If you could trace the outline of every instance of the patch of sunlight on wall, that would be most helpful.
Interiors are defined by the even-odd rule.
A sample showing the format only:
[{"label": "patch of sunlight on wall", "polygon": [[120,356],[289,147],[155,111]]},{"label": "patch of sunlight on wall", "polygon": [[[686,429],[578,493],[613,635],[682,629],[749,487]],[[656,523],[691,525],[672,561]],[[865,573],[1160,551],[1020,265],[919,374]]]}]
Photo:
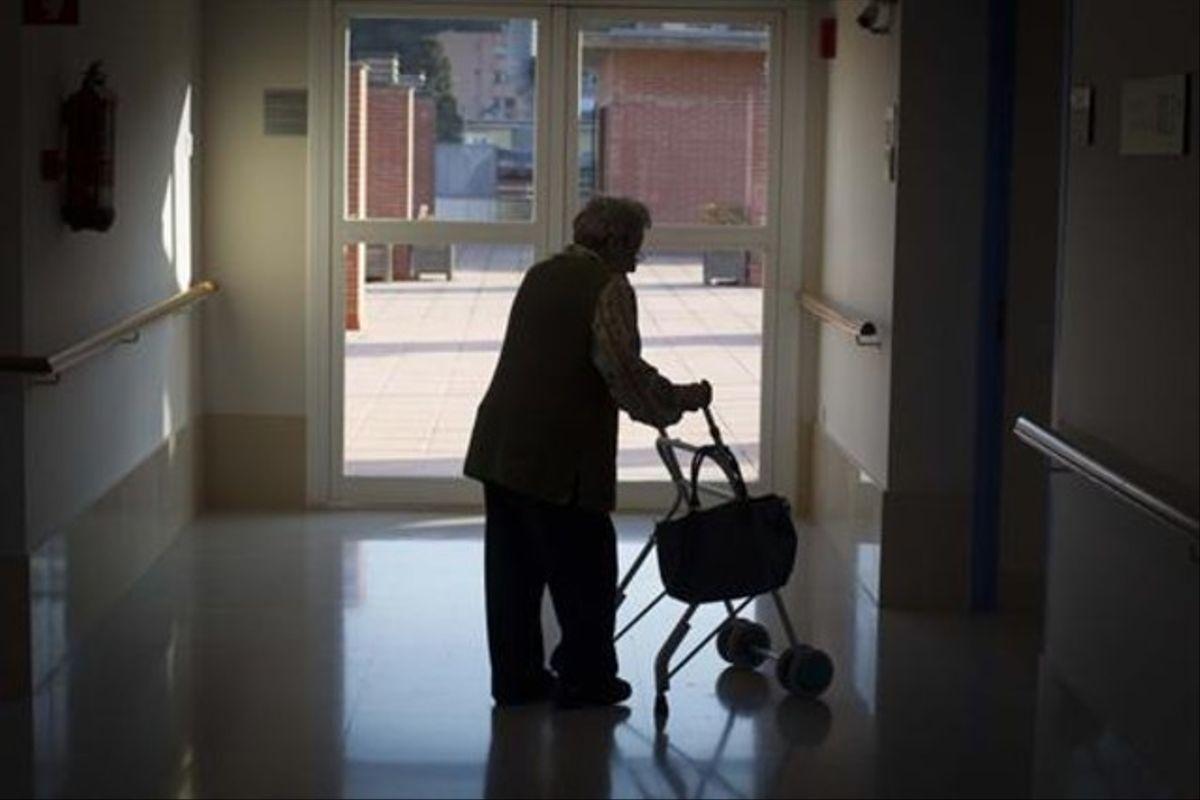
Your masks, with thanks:
[{"label": "patch of sunlight on wall", "polygon": [[176,264],[174,240],[175,228],[173,216],[175,207],[174,198],[174,177],[169,175],[165,187],[161,213],[161,236],[163,252],[171,265]]},{"label": "patch of sunlight on wall", "polygon": [[193,153],[192,116],[192,88],[189,84],[186,90],[178,122],[173,151],[171,174],[167,182],[162,211],[162,237],[164,252],[174,268],[177,287],[181,290],[188,288],[193,279],[192,244],[192,187],[191,162]]},{"label": "patch of sunlight on wall", "polygon": [[161,418],[162,422],[160,435],[169,441],[169,446],[168,457],[173,456],[174,447],[174,443],[171,439],[171,435],[174,430],[174,415],[170,387],[168,383],[164,383],[162,394],[162,409]]},{"label": "patch of sunlight on wall", "polygon": [[[173,147],[171,171],[166,182],[161,214],[161,235],[164,255],[174,271],[176,288],[181,291],[190,287],[193,280],[192,237],[192,185],[191,166],[193,151],[193,119],[192,86],[188,85],[185,91],[176,127],[176,134]],[[163,381],[162,394],[161,435],[168,441],[169,457],[173,458],[175,445],[173,435],[176,429],[176,402],[170,377]]]}]

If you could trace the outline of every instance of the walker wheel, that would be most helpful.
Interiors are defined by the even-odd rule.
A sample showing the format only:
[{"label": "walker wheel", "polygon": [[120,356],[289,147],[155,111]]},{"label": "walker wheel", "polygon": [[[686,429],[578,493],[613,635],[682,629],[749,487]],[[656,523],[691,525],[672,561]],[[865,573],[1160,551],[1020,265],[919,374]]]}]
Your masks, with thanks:
[{"label": "walker wheel", "polygon": [[734,666],[753,669],[762,664],[766,658],[763,652],[771,649],[771,639],[768,630],[761,624],[747,620],[736,618],[724,623],[718,635],[716,644],[719,653],[724,660]]},{"label": "walker wheel", "polygon": [[783,651],[776,665],[776,675],[780,685],[792,694],[803,697],[816,697],[825,691],[832,681],[834,666],[832,660],[825,652],[807,645],[800,644]]}]

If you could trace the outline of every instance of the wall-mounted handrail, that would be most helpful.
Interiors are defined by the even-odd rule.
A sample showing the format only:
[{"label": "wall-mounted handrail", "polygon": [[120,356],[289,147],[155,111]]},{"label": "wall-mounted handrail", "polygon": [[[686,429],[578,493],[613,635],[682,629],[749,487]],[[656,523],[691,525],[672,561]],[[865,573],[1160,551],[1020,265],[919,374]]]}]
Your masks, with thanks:
[{"label": "wall-mounted handrail", "polygon": [[819,297],[804,291],[797,292],[797,298],[802,308],[813,316],[835,329],[852,337],[857,345],[865,347],[881,347],[881,342],[877,325],[870,320],[850,318],[828,304]]},{"label": "wall-mounted handrail", "polygon": [[27,374],[51,380],[92,357],[118,344],[134,342],[142,328],[164,317],[183,310],[217,292],[219,288],[215,282],[205,280],[184,291],[145,309],[82,340],[62,350],[47,356],[0,356],[0,372]]},{"label": "wall-mounted handrail", "polygon": [[1083,477],[1114,494],[1119,498],[1177,529],[1189,534],[1193,541],[1193,547],[1200,538],[1200,528],[1196,519],[1106,466],[1073,445],[1057,433],[1042,427],[1023,416],[1017,419],[1013,431],[1018,438],[1038,451]]}]

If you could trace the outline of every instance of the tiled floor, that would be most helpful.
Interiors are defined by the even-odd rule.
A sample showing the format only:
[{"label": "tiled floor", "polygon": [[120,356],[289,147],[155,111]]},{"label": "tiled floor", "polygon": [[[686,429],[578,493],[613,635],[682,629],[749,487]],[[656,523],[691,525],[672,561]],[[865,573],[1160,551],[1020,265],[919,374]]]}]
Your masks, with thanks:
[{"label": "tiled floor", "polygon": [[[360,476],[459,477],[476,407],[494,370],[512,299],[523,273],[533,259],[529,247],[455,246],[455,277],[448,283],[438,274],[416,282],[370,283],[367,287],[363,330],[346,334],[345,454],[347,474]],[[762,313],[762,289],[703,285],[698,257],[661,256],[642,264],[632,278],[638,293],[644,357],[677,383],[707,379],[715,386],[715,408],[728,442],[736,446],[748,480],[758,475]],[[622,415],[619,473],[622,480],[664,480],[666,475],[653,450],[654,431]],[[692,415],[672,431],[687,439],[702,440],[707,436],[702,418]]]},{"label": "tiled floor", "polygon": [[[30,703],[0,706],[0,796],[349,797],[577,797],[1028,796],[1055,765],[1039,759],[1045,726],[1035,726],[1037,645],[1032,630],[1002,620],[879,612],[820,535],[804,531],[799,564],[785,597],[802,638],[829,650],[837,665],[834,684],[819,701],[784,696],[766,668],[752,674],[726,668],[709,646],[676,679],[671,690],[672,714],[664,735],[656,736],[652,718],[652,657],[679,610],[669,602],[648,616],[619,646],[623,673],[636,687],[627,718],[610,711],[553,712],[548,706],[494,712],[488,699],[479,518],[349,512],[307,515],[211,516],[196,523],[137,585],[101,628]],[[645,517],[620,516],[622,562],[628,563],[651,522]],[[1097,731],[1065,741],[1063,761],[1087,769]],[[630,610],[657,587],[652,563],[636,584]],[[769,603],[752,611],[782,638]],[[1103,794],[1104,783],[1075,782],[1067,790]],[[716,610],[704,609],[695,632],[716,620]]]}]

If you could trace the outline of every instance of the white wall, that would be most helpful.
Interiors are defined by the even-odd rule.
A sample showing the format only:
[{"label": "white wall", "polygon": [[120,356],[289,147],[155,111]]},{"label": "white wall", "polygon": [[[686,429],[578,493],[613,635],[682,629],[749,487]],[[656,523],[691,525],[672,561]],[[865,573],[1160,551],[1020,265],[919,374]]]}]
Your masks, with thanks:
[{"label": "white wall", "polygon": [[[1197,149],[1197,5],[1187,0],[1153,2],[1138,36],[1117,37],[1123,3],[1090,0],[1075,5],[1072,80],[1095,86],[1095,142],[1090,146],[1071,145],[1069,155],[1054,405],[1055,423],[1087,438],[1160,493],[1167,495],[1195,515],[1200,504],[1200,462],[1198,330],[1200,239],[1197,228],[1200,188]],[[1182,156],[1122,156],[1119,151],[1121,81],[1131,78],[1190,72],[1186,154]]]},{"label": "white wall", "polygon": [[[1094,87],[1094,141],[1068,147],[1054,383],[1053,424],[1103,463],[1195,516],[1200,505],[1200,297],[1197,268],[1200,258],[1200,174],[1198,93],[1200,6],[1190,0],[1156,0],[1139,4],[1139,25],[1129,26],[1128,5],[1118,0],[1077,0],[1073,2],[1070,81]],[[1200,584],[1191,539],[1072,474],[1057,472],[1051,477],[1045,661],[1100,722],[1106,740],[1124,739],[1154,775],[1163,795],[1196,797],[1200,691],[1197,681]],[[1125,80],[1189,73],[1185,153],[1180,155],[1124,155],[1120,152],[1121,98]],[[1087,752],[1121,752],[1106,741],[1104,748],[1090,745]]]},{"label": "white wall", "polygon": [[[112,0],[84,5],[78,27],[25,27],[21,33],[21,159],[25,167],[20,192],[22,207],[23,350],[31,355],[51,353],[191,284],[197,275],[192,238],[192,190],[189,137],[194,125],[198,72],[198,3],[193,0]],[[27,544],[31,549],[88,507],[196,416],[198,393],[197,322],[179,316],[145,331],[139,344],[108,353],[67,374],[59,385],[28,388],[25,394],[26,427]],[[42,181],[35,167],[41,150],[58,145],[61,100],[77,87],[82,70],[94,59],[102,60],[118,100],[115,187],[116,224],[106,233],[70,232],[59,219],[59,186]]]},{"label": "white wall", "polygon": [[841,309],[876,322],[883,333],[884,348],[876,350],[858,347],[844,335],[823,326],[820,331],[817,420],[850,458],[884,487],[888,480],[888,432],[896,188],[885,174],[885,110],[899,99],[900,27],[898,21],[890,35],[872,35],[856,25],[855,18],[861,9],[855,4],[840,2],[829,8],[838,21],[837,55],[828,65],[824,163],[823,253],[820,262],[819,293]]},{"label": "white wall", "polygon": [[205,413],[305,416],[305,325],[307,198],[307,138],[302,136],[266,136],[263,132],[262,94],[266,88],[306,88],[308,4],[302,0],[209,0],[204,3],[205,90],[206,108],[203,148],[204,239],[208,272],[227,289],[221,306],[214,309],[205,333]]},{"label": "white wall", "polygon": [[[976,371],[983,248],[989,33],[986,2],[982,0],[904,3],[889,35],[872,35],[856,25],[861,6],[838,1],[818,11],[838,17],[837,57],[827,63],[819,291],[835,305],[879,324],[884,346],[877,351],[856,347],[847,337],[822,328],[818,347],[816,433],[813,444],[814,509],[820,523],[846,545],[851,564],[868,563],[858,576],[886,607],[964,608],[967,597],[975,469]],[[885,112],[897,103],[895,142],[898,149],[895,183],[887,179]]]}]

